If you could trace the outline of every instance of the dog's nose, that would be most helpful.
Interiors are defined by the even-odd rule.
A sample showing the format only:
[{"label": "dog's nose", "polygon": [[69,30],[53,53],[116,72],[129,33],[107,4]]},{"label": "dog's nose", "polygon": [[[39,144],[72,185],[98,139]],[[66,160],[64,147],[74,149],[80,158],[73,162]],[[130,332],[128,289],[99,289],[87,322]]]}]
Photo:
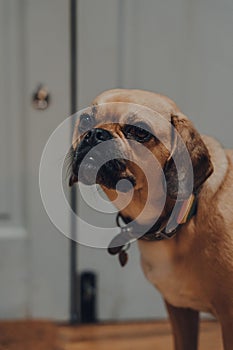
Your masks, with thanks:
[{"label": "dog's nose", "polygon": [[90,144],[92,146],[93,146],[101,142],[106,141],[107,141],[113,138],[112,134],[108,131],[104,129],[100,128],[94,128],[90,130],[89,130],[87,134],[85,135],[84,140]]}]

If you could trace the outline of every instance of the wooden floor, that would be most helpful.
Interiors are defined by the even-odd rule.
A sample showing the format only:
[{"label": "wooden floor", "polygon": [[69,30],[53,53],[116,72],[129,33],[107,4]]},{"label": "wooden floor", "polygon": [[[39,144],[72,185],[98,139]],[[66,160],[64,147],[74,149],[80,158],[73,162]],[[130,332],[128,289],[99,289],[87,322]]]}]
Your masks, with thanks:
[{"label": "wooden floor", "polygon": [[[87,325],[72,326],[64,325],[58,325],[51,322],[35,321],[18,321],[14,322],[0,322],[0,350],[133,350],[173,350],[170,324],[166,322],[149,322]],[[214,322],[202,322],[201,326],[200,343],[199,350],[222,350],[221,342],[220,329],[218,323]]]},{"label": "wooden floor", "polygon": [[[173,349],[171,330],[170,325],[166,322],[146,322],[144,323],[135,323],[115,324],[71,327],[59,327],[59,345],[62,350],[145,350],[166,350]],[[218,323],[214,322],[202,322],[201,325],[200,343],[199,350],[222,350],[220,330]]]}]

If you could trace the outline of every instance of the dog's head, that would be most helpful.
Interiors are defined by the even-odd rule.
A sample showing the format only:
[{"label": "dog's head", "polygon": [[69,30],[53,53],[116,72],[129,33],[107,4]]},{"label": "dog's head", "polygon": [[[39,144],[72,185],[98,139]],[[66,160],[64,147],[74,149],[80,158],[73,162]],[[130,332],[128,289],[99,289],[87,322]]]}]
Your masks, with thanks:
[{"label": "dog's head", "polygon": [[[150,92],[135,90],[126,90],[118,89],[104,92],[94,100],[88,112],[81,114],[75,126],[72,148],[72,174],[70,180],[70,185],[78,181],[88,184],[98,183],[112,201],[116,198],[118,191],[125,193],[126,198],[133,186],[133,195],[131,203],[124,210],[124,214],[133,218],[138,217],[150,195],[149,208],[145,221],[149,221],[156,213],[156,207],[163,197],[166,190],[166,199],[175,200],[179,192],[181,198],[186,199],[190,195],[188,187],[190,176],[193,180],[193,192],[197,192],[200,187],[210,175],[213,170],[208,151],[199,134],[188,119],[180,111],[173,101],[164,96]],[[192,175],[186,163],[182,163],[184,158],[184,145],[190,158],[192,166]],[[176,163],[173,159],[179,159],[179,180]],[[153,184],[153,187],[148,187],[148,176]],[[156,159],[156,166],[152,166],[154,159]]]}]

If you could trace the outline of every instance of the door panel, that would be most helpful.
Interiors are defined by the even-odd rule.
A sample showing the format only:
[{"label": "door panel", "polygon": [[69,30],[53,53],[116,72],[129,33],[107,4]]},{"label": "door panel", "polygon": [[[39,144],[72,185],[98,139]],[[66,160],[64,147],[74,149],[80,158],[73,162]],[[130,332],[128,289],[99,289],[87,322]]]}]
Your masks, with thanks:
[{"label": "door panel", "polygon": [[25,218],[25,184],[24,180],[25,176],[24,131],[23,124],[24,124],[23,105],[24,92],[23,59],[22,44],[23,40],[22,17],[23,11],[21,5],[21,1],[13,0],[0,0],[0,7],[0,117],[0,164],[1,168],[0,183],[0,278],[1,282],[0,295],[0,318],[15,318],[24,317],[28,311],[27,305],[28,289],[28,271],[26,245],[27,247],[27,230]]},{"label": "door panel", "polygon": [[[25,34],[26,56],[26,116],[25,127],[27,131],[27,205],[27,220],[29,235],[30,266],[29,277],[29,306],[30,314],[34,317],[67,319],[69,310],[69,241],[52,224],[43,207],[40,195],[39,184],[39,165],[43,149],[50,135],[55,129],[69,114],[69,6],[69,2],[61,0],[25,0]],[[51,96],[51,105],[45,111],[35,110],[31,103],[32,94],[40,82],[47,86]],[[64,219],[68,233],[69,227],[69,214],[64,212]]]}]

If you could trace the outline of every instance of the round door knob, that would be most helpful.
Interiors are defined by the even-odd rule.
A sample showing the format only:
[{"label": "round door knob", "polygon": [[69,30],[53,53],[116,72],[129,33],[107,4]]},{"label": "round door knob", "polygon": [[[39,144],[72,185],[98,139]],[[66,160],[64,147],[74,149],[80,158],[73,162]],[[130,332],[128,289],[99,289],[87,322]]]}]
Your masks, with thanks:
[{"label": "round door knob", "polygon": [[41,84],[37,87],[37,88],[33,94],[32,99],[32,103],[35,109],[40,110],[46,110],[49,106],[51,98],[49,93],[47,87]]}]

